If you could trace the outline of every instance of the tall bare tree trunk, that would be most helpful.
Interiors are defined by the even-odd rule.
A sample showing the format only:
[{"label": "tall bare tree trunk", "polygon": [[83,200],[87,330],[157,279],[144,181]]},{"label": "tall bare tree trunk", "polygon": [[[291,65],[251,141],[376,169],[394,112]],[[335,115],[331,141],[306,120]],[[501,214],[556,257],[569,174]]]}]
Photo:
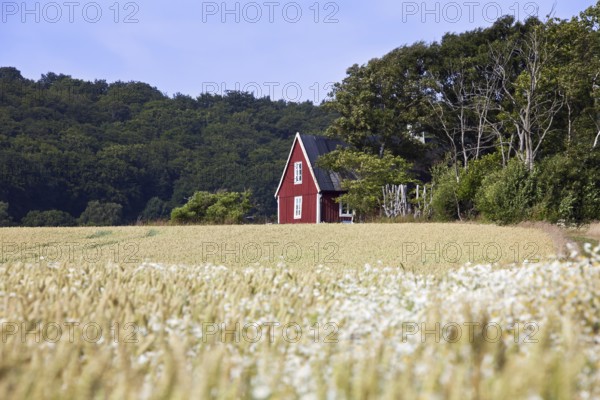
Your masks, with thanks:
[{"label": "tall bare tree trunk", "polygon": [[[546,66],[551,60],[552,56],[549,52],[549,47],[543,33],[538,30],[534,30],[526,36],[523,42],[513,47],[509,46],[503,53],[493,54],[495,61],[495,69],[500,79],[502,91],[514,109],[514,113],[507,113],[515,128],[519,142],[518,153],[519,158],[529,170],[533,170],[536,157],[546,137],[553,127],[554,119],[564,104],[563,100],[559,99],[558,88],[553,98],[548,99],[547,92],[541,89],[541,83]],[[513,51],[522,54],[524,61],[524,70],[519,72],[526,80],[526,85],[519,86],[509,74],[511,66]]]}]

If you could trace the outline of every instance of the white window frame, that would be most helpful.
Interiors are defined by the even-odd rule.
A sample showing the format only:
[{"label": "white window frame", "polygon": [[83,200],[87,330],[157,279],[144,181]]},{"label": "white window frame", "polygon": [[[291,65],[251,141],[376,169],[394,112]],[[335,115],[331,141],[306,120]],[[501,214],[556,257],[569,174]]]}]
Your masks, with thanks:
[{"label": "white window frame", "polygon": [[294,218],[295,220],[303,218],[302,217],[302,196],[296,196],[294,199]]},{"label": "white window frame", "polygon": [[303,174],[303,170],[302,163],[301,161],[299,162],[295,162],[294,165],[294,184],[297,185],[302,184]]},{"label": "white window frame", "polygon": [[342,217],[352,217],[353,215],[353,211],[346,203],[347,207],[347,213],[344,214],[343,211],[343,202],[340,201],[339,204],[339,216]]}]

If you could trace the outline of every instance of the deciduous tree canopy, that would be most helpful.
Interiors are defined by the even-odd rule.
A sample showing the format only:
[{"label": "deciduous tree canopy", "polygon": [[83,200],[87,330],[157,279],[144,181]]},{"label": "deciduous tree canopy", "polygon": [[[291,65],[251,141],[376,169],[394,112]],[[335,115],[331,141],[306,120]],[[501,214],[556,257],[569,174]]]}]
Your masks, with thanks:
[{"label": "deciduous tree canopy", "polygon": [[[139,219],[168,218],[171,209],[184,204],[187,198],[201,190],[213,192],[219,190],[242,191],[251,188],[256,206],[254,213],[258,216],[267,217],[275,215],[273,192],[282,171],[293,135],[298,131],[305,133],[322,133],[332,120],[331,113],[308,102],[299,104],[255,98],[249,93],[231,92],[224,96],[204,94],[196,98],[178,94],[170,98],[147,84],[136,82],[118,82],[110,84],[100,80],[89,82],[54,73],[45,74],[37,81],[25,79],[16,68],[0,68],[0,200],[9,203],[9,213],[17,223],[31,211],[59,210],[78,218],[91,201],[119,204],[122,208],[122,222],[131,223]],[[27,223],[42,223],[39,214],[32,214]]]}]

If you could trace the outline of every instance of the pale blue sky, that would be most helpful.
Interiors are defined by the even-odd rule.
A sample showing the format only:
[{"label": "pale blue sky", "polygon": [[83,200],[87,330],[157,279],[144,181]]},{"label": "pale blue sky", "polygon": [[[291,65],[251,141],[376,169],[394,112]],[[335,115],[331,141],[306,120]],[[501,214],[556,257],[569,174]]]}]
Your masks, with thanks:
[{"label": "pale blue sky", "polygon": [[306,1],[201,1],[177,0],[166,2],[151,0],[131,2],[74,0],[38,1],[15,2],[1,0],[0,5],[0,66],[15,66],[28,78],[37,79],[45,72],[65,73],[81,79],[133,80],[146,82],[171,95],[177,92],[196,96],[205,91],[220,93],[224,90],[243,89],[265,95],[272,93],[275,99],[322,101],[328,90],[328,83],[342,80],[347,68],[355,63],[362,64],[399,46],[421,40],[428,42],[439,40],[445,32],[460,32],[490,25],[498,14],[512,14],[523,20],[536,10],[543,18],[554,6],[556,17],[569,18],[595,3],[589,0],[527,1],[419,1],[375,0],[371,2],[314,0]]}]

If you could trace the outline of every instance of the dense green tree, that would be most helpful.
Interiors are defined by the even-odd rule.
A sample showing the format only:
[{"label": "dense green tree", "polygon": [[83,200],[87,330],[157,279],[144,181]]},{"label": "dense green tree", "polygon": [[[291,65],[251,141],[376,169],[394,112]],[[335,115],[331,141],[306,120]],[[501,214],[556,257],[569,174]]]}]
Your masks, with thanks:
[{"label": "dense green tree", "polygon": [[493,153],[484,156],[477,160],[471,161],[469,169],[454,169],[455,165],[451,163],[440,163],[433,167],[433,185],[435,189],[433,192],[432,207],[436,218],[440,220],[448,220],[473,218],[479,216],[479,211],[476,207],[475,200],[485,178],[501,170],[502,168],[502,161],[499,153]]},{"label": "dense green tree", "polygon": [[369,150],[380,156],[386,151],[415,160],[423,150],[413,136],[419,133],[425,117],[422,113],[426,100],[424,89],[424,80],[429,65],[433,63],[431,50],[423,43],[418,43],[411,46],[400,47],[380,59],[374,59],[362,66],[355,65],[347,70],[347,77],[340,83],[335,84],[332,92],[333,100],[326,103],[326,107],[336,111],[340,116],[336,119],[328,130],[328,134],[342,139],[361,150]]},{"label": "dense green tree", "polygon": [[519,160],[515,158],[510,161],[507,167],[489,175],[483,179],[481,186],[477,192],[475,199],[477,209],[481,211],[486,218],[492,221],[504,224],[520,222],[531,217],[532,209],[535,203],[535,178],[532,172]]},{"label": "dense green tree", "polygon": [[245,217],[252,207],[251,200],[251,191],[246,191],[242,193],[230,192],[217,193],[217,201],[206,209],[206,221],[215,224],[238,224],[243,222]]},{"label": "dense green tree", "polygon": [[171,214],[171,221],[175,223],[198,223],[221,224],[238,224],[244,221],[244,218],[250,210],[252,206],[251,201],[251,191],[237,192],[232,192],[222,191],[215,193],[205,192],[201,191],[194,194],[184,206],[174,209]]},{"label": "dense green tree", "polygon": [[8,210],[9,204],[5,202],[0,202],[0,227],[6,227],[11,225],[12,220],[8,212]]},{"label": "dense green tree", "polygon": [[141,213],[139,218],[144,221],[153,221],[165,219],[169,218],[170,212],[167,203],[158,197],[152,197],[148,202],[142,213]]},{"label": "dense green tree", "polygon": [[62,227],[75,226],[76,222],[75,218],[69,214],[63,211],[56,210],[42,211],[35,210],[29,212],[21,221],[21,225],[31,227]]},{"label": "dense green tree", "polygon": [[575,158],[567,154],[559,154],[545,159],[538,165],[535,177],[536,181],[537,197],[533,218],[553,222],[583,222],[598,219],[600,215],[600,154],[596,153],[585,152],[580,154]]},{"label": "dense green tree", "polygon": [[89,226],[109,226],[120,225],[122,218],[122,211],[123,207],[119,204],[113,203],[102,203],[98,201],[90,201],[88,205],[79,218],[78,221],[80,225]]},{"label": "dense green tree", "polygon": [[344,149],[334,151],[321,157],[318,161],[318,165],[327,169],[338,172],[344,177],[341,183],[343,189],[348,191],[339,197],[339,201],[346,203],[361,217],[370,216],[378,211],[382,203],[382,187],[388,184],[398,185],[414,182],[409,173],[410,164],[400,157],[385,152],[381,157],[352,149]]}]

